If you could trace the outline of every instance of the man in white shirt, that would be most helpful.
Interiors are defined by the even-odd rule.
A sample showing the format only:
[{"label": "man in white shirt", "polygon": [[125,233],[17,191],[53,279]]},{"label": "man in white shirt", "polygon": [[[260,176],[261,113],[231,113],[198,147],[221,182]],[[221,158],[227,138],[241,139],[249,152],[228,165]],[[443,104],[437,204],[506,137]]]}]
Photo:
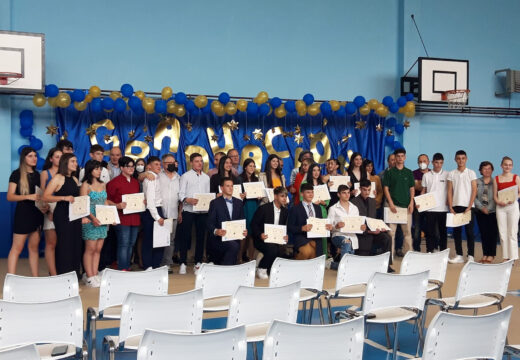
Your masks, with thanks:
[{"label": "man in white shirt", "polygon": [[161,163],[159,157],[151,156],[148,160],[148,164],[149,172],[154,176],[155,180],[144,179],[143,184],[143,190],[146,201],[146,210],[142,215],[142,220],[144,237],[142,245],[142,255],[143,267],[146,269],[150,267],[155,268],[159,267],[163,256],[164,247],[156,248],[153,247],[153,231],[155,220],[163,227],[164,222],[164,218],[162,206],[163,202],[161,187],[158,180],[158,176],[161,170]]},{"label": "man in white shirt", "polygon": [[172,259],[174,251],[174,243],[177,224],[182,222],[182,215],[178,212],[182,210],[182,203],[179,205],[179,199],[180,177],[177,172],[176,159],[172,154],[166,154],[162,156],[162,166],[163,170],[159,173],[158,179],[163,199],[162,208],[165,218],[173,220],[172,232],[170,238],[170,245],[164,248],[163,259],[162,257],[161,266],[168,265],[170,274],[172,271],[172,267],[173,263]]},{"label": "man in white shirt", "polygon": [[[447,181],[448,173],[442,169],[444,159],[442,153],[435,153],[433,156],[433,169],[423,175],[421,183],[422,189],[420,194],[435,193],[437,198],[441,203],[435,208],[425,211],[427,232],[426,233],[426,246],[427,252],[432,252],[436,251],[440,248],[441,251],[447,248],[447,240],[446,215],[448,210],[447,203]],[[418,204],[416,209],[420,210]]]},{"label": "man in white shirt", "polygon": [[195,224],[196,230],[195,267],[194,270],[197,271],[201,264],[203,258],[207,224],[207,211],[194,211],[192,207],[199,202],[194,196],[195,194],[206,193],[210,193],[210,180],[209,176],[202,172],[203,166],[203,162],[202,155],[194,153],[190,155],[191,169],[181,176],[180,180],[179,199],[183,203],[182,214],[182,235],[179,239],[180,260],[181,264],[179,274],[186,274],[187,254],[188,249],[191,244],[192,232],[193,223]]},{"label": "man in white shirt", "polygon": [[107,167],[109,171],[110,179],[112,179],[121,174],[121,170],[119,166],[119,160],[122,156],[122,154],[121,150],[118,146],[114,146],[114,147],[110,149],[110,160],[107,166]]},{"label": "man in white shirt", "polygon": [[[89,155],[91,159],[101,162],[103,161],[104,151],[103,147],[99,144],[95,144],[90,147]],[[106,184],[111,180],[110,175],[109,177],[109,172],[105,167],[101,167],[101,173],[100,180]],[[80,171],[79,176],[79,181],[81,182],[83,181],[85,169],[83,167]]]},{"label": "man in white shirt", "polygon": [[[467,156],[464,150],[456,151],[455,160],[457,164],[457,168],[449,173],[447,178],[448,182],[447,191],[448,204],[449,210],[452,214],[472,212],[472,210],[477,193],[476,175],[474,171],[466,168]],[[455,227],[453,230],[456,252],[457,255],[453,258],[449,259],[450,263],[464,263],[462,246],[461,227]],[[467,238],[467,261],[474,261],[474,235],[473,230],[474,222],[472,218],[470,223],[464,226]]]}]

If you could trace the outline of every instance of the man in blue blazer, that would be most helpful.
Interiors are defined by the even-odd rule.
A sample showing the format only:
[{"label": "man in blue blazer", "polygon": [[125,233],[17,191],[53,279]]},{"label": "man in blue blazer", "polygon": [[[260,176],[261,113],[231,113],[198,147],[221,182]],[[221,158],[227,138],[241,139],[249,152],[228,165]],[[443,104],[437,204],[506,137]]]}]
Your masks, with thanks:
[{"label": "man in blue blazer", "polygon": [[[233,179],[224,176],[221,181],[222,195],[211,201],[208,213],[208,221],[207,225],[210,234],[207,248],[211,259],[215,264],[222,265],[236,265],[238,254],[240,247],[240,240],[222,241],[222,236],[225,236],[226,230],[222,229],[222,222],[228,221],[245,219],[242,200],[233,197]],[[243,236],[247,237],[247,230],[244,230]]]}]

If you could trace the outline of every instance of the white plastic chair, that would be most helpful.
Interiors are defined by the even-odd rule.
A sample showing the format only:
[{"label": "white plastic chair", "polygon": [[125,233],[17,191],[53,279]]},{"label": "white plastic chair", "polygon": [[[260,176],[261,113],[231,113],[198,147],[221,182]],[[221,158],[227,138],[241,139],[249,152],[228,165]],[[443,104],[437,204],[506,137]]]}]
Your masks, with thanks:
[{"label": "white plastic chair", "polygon": [[27,345],[3,350],[0,349],[0,359],[5,360],[39,360],[41,359],[36,347],[34,344]]},{"label": "white plastic chair", "polygon": [[117,349],[122,350],[137,350],[139,343],[146,329],[152,329],[161,331],[193,333],[201,333],[203,307],[202,289],[197,289],[179,294],[160,296],[129,293],[123,303],[120,323],[119,336],[106,336],[104,340],[103,353],[103,359],[107,359],[107,354],[111,360],[115,359],[115,353]]},{"label": "white plastic chair", "polygon": [[244,264],[229,266],[215,265],[206,263],[202,264],[196,276],[195,288],[202,288],[204,301],[204,312],[228,311],[231,296],[235,293],[239,286],[254,286],[256,262],[254,260]]},{"label": "white plastic chair", "polygon": [[[87,353],[83,338],[83,312],[81,299],[77,296],[71,298],[49,302],[37,303],[18,303],[0,300],[0,348],[29,344],[36,344],[41,359],[59,359],[70,357],[82,358],[86,359]],[[68,351],[65,355],[50,357],[55,345],[68,345]]]},{"label": "white plastic chair", "polygon": [[427,290],[428,292],[433,291],[437,291],[441,299],[442,297],[442,291],[441,289],[445,280],[449,254],[449,248],[436,253],[424,253],[412,251],[407,252],[402,261],[400,270],[400,274],[411,274],[429,270],[429,282]]},{"label": "white plastic chair", "polygon": [[227,324],[227,328],[231,328],[237,326],[246,325],[247,342],[253,342],[254,359],[258,359],[256,342],[263,341],[269,326],[273,320],[278,320],[295,323],[297,318],[300,293],[300,281],[295,283],[279,287],[239,287],[233,296],[228,314]]},{"label": "white plastic chair", "polygon": [[103,320],[119,320],[121,315],[121,306],[128,293],[132,292],[150,295],[166,295],[168,290],[168,270],[167,266],[151,270],[136,272],[119,271],[107,268],[103,271],[99,293],[99,308],[89,307],[87,311],[86,330],[88,338],[89,352],[92,359],[96,360],[96,322]]},{"label": "white plastic chair", "polygon": [[276,258],[272,265],[270,274],[269,287],[278,287],[300,281],[301,286],[300,293],[300,302],[302,302],[303,308],[302,319],[305,324],[307,304],[310,299],[310,307],[308,323],[310,324],[312,320],[312,316],[314,305],[314,301],[317,300],[321,324],[325,323],[324,322],[320,297],[322,295],[326,256],[324,255],[316,258],[307,260],[291,260],[283,258]]},{"label": "white plastic chair", "polygon": [[423,351],[423,360],[469,359],[502,359],[508,330],[509,323],[512,312],[512,306],[509,306],[504,309],[495,313],[479,316],[467,316],[456,314],[442,312],[438,312],[432,320],[425,337],[425,345]]},{"label": "white plastic chair", "polygon": [[235,328],[200,334],[186,334],[170,333],[151,330],[146,330],[141,341],[137,354],[137,360],[170,360],[174,358],[179,359],[202,360],[212,359],[227,360],[246,360],[247,354],[246,332],[244,326],[240,326]]},{"label": "white plastic chair", "polygon": [[370,279],[376,272],[385,273],[388,269],[390,257],[390,252],[375,256],[359,256],[351,254],[345,254],[342,258],[338,267],[335,289],[326,290],[326,294],[329,322],[333,323],[331,304],[332,299],[362,298],[362,302],[365,295],[366,289],[366,285]]},{"label": "white plastic chair", "polygon": [[46,302],[64,299],[80,295],[77,276],[76,272],[70,272],[68,273],[55,276],[41,277],[29,277],[10,274],[6,274],[3,289],[3,299],[7,301],[20,302]]},{"label": "white plastic chair", "polygon": [[[330,325],[308,325],[294,324],[275,320],[269,329],[264,341],[263,354],[263,360],[290,360],[294,359],[303,360],[313,360],[323,358],[325,348],[327,353],[326,357],[340,360],[362,360],[364,340],[364,321],[362,317],[336,324]],[[303,344],[313,344],[310,346],[304,346]]]}]

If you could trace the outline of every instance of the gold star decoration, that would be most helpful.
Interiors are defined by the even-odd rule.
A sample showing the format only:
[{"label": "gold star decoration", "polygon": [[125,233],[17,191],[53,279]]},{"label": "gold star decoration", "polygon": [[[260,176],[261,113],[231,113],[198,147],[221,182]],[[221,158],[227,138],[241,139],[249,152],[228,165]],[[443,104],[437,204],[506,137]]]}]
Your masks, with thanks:
[{"label": "gold star decoration", "polygon": [[392,136],[393,135],[393,131],[391,129],[387,129],[386,134],[388,136]]},{"label": "gold star decoration", "polygon": [[356,129],[360,130],[365,128],[366,126],[366,121],[360,120],[355,122],[357,123],[356,124],[355,129]]},{"label": "gold star decoration", "polygon": [[105,134],[104,137],[103,136],[105,142],[107,143],[109,142],[111,137],[109,136],[111,135]]},{"label": "gold star decoration", "polygon": [[261,129],[255,129],[252,133],[254,137],[255,140],[262,140],[263,134]]},{"label": "gold star decoration", "polygon": [[192,126],[191,122],[188,121],[185,126],[186,126],[187,129],[190,133],[192,130]]},{"label": "gold star decoration", "polygon": [[146,133],[148,132],[148,129],[146,125],[144,125],[143,128],[143,132]]},{"label": "gold star decoration", "polygon": [[308,136],[310,140],[313,140],[315,136],[316,135],[311,132]]},{"label": "gold star decoration", "polygon": [[301,129],[299,125],[298,124],[295,128],[294,134],[301,134]]},{"label": "gold star decoration", "polygon": [[46,130],[47,128],[46,134],[53,136],[58,134],[58,127],[54,126],[55,125],[51,125],[46,127]]},{"label": "gold star decoration", "polygon": [[323,127],[327,126],[328,122],[329,121],[325,118],[323,118]]},{"label": "gold star decoration", "polygon": [[96,129],[95,129],[91,126],[86,129],[86,133],[88,136],[92,136],[96,134]]},{"label": "gold star decoration", "polygon": [[294,140],[297,144],[301,144],[303,141],[304,137],[300,134],[299,133],[294,136]]},{"label": "gold star decoration", "polygon": [[149,135],[146,135],[144,138],[145,142],[149,143],[153,141],[153,137]]},{"label": "gold star decoration", "polygon": [[409,120],[405,120],[403,123],[404,128],[408,129],[406,128],[410,127],[410,122]]},{"label": "gold star decoration", "polygon": [[292,137],[294,136],[294,132],[285,132],[285,130],[282,134],[284,138]]},{"label": "gold star decoration", "polygon": [[226,123],[232,131],[237,130],[238,128],[239,123],[238,122],[237,123],[234,119]]},{"label": "gold star decoration", "polygon": [[347,143],[352,136],[353,135],[349,134],[344,136],[343,136],[341,140],[342,143]]},{"label": "gold star decoration", "polygon": [[244,141],[249,141],[250,139],[250,138],[246,133],[243,137]]},{"label": "gold star decoration", "polygon": [[130,138],[134,138],[135,136],[135,130],[132,130],[128,132],[129,139]]},{"label": "gold star decoration", "polygon": [[215,134],[211,136],[211,140],[215,142],[217,142],[219,138],[216,134]]},{"label": "gold star decoration", "polygon": [[381,132],[383,131],[383,127],[381,123],[380,122],[377,126],[376,124],[376,131]]},{"label": "gold star decoration", "polygon": [[68,137],[68,132],[65,130],[62,135],[60,139],[63,140],[67,139]]}]

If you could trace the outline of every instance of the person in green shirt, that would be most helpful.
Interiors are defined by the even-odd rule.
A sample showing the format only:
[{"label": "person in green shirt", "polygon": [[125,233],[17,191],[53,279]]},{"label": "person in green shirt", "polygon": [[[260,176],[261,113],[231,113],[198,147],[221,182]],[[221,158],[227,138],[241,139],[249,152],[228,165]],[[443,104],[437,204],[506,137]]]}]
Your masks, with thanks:
[{"label": "person in green shirt", "polygon": [[[404,208],[407,215],[406,224],[400,224],[404,237],[404,253],[411,249],[412,245],[411,227],[412,221],[412,215],[414,207],[414,202],[413,200],[415,192],[414,188],[415,184],[412,171],[404,166],[406,158],[406,153],[405,149],[398,149],[394,151],[396,163],[395,167],[386,171],[383,180],[384,192],[387,203],[389,209],[384,212],[398,213],[398,208]],[[395,234],[398,224],[394,223],[388,223],[391,229],[392,243],[392,256],[394,252]]]}]

